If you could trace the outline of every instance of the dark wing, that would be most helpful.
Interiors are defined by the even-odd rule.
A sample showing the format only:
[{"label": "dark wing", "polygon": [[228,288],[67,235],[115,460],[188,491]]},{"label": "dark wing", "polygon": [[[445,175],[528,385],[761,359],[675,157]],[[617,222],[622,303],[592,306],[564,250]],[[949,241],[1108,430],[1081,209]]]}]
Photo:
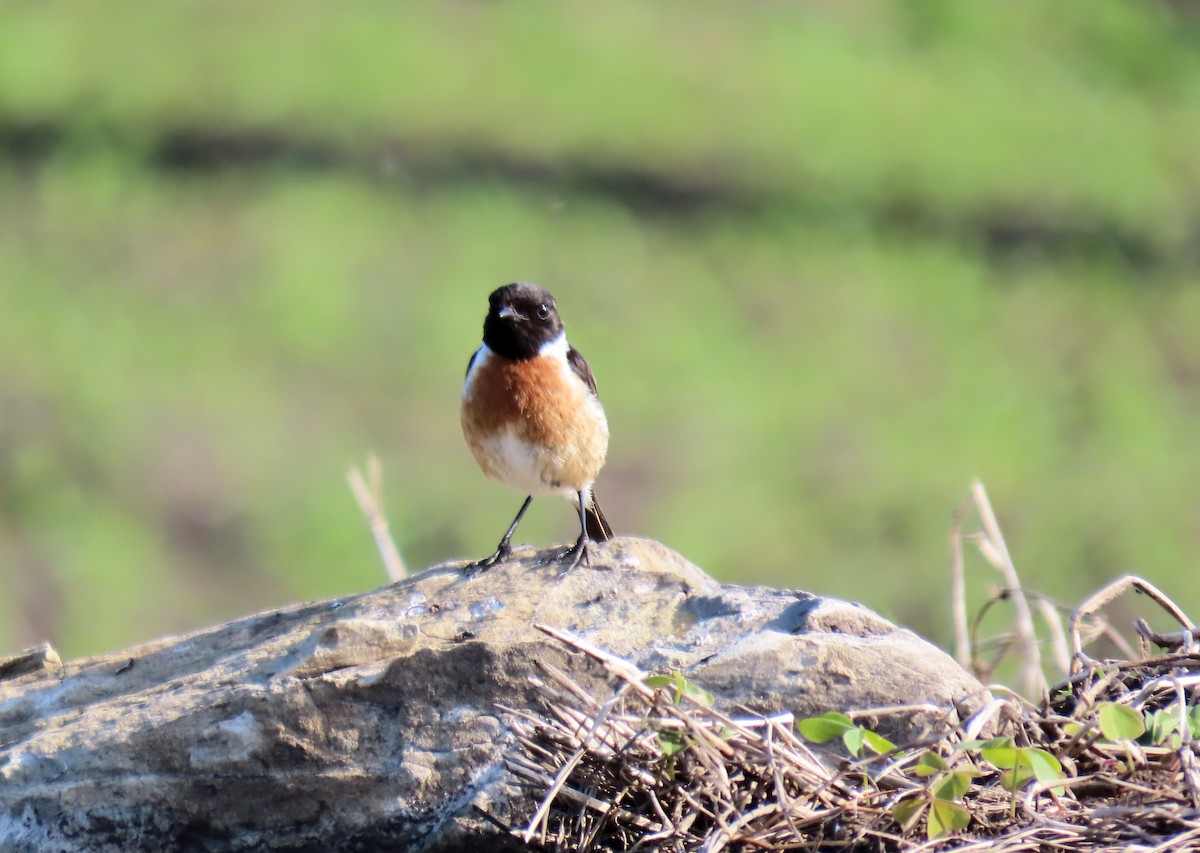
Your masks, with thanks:
[{"label": "dark wing", "polygon": [[585,384],[590,389],[593,394],[597,394],[597,389],[594,376],[589,366],[583,356],[572,346],[568,348],[567,356],[567,360],[572,370]]}]

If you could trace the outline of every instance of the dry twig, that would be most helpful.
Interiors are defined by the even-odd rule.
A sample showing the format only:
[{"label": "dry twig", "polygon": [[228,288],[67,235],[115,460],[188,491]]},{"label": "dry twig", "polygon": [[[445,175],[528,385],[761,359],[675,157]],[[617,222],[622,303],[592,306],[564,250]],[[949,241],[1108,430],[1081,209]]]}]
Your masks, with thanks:
[{"label": "dry twig", "polygon": [[1039,696],[1044,694],[1047,684],[1042,668],[1039,648],[1031,610],[995,515],[982,483],[976,480],[971,489],[972,500],[983,526],[983,533],[972,537],[983,555],[1005,578],[1006,585],[1015,605],[1016,615],[1016,628],[1022,651],[1021,687],[1027,696]]},{"label": "dry twig", "polygon": [[391,535],[383,507],[382,470],[378,457],[373,454],[367,458],[367,477],[363,476],[358,468],[352,467],[347,471],[347,479],[358,504],[368,524],[390,581],[402,580],[408,576],[407,570]]},{"label": "dry twig", "polygon": [[[616,684],[610,698],[599,702],[563,671],[547,667],[537,686],[549,705],[546,715],[520,714],[516,729],[522,751],[508,761],[511,771],[544,794],[532,820],[513,833],[559,851],[844,851],[872,853],[946,850],[1003,853],[1050,850],[1188,850],[1200,842],[1200,761],[1187,734],[1178,745],[1103,741],[1097,721],[1097,704],[1113,702],[1146,712],[1178,711],[1184,732],[1200,686],[1200,653],[1175,652],[1149,659],[1107,662],[1071,676],[1037,706],[1006,690],[941,743],[914,745],[883,760],[848,762],[815,752],[794,732],[789,717],[733,716],[695,702],[671,687],[649,688],[639,668],[566,632],[544,627],[544,631],[602,664]],[[918,758],[930,748],[950,763],[968,756],[981,772],[960,801],[972,816],[969,828],[951,837],[925,838],[923,820],[901,829],[891,810],[901,798],[928,797],[934,781],[917,773]],[[1059,759],[1067,775],[1008,789],[1001,769],[983,759],[977,747],[962,747],[985,727],[1017,744],[1044,750]],[[871,709],[873,715],[929,710],[920,708]]]}]

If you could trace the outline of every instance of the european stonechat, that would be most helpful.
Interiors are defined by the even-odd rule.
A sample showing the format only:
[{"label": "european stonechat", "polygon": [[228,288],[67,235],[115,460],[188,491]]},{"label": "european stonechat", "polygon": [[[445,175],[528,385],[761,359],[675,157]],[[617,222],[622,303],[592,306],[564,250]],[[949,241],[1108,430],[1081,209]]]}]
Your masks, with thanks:
[{"label": "european stonechat", "polygon": [[592,493],[592,485],[605,460],[609,435],[605,413],[597,395],[594,375],[582,355],[569,344],[552,294],[530,283],[511,283],[496,290],[489,296],[489,310],[483,326],[483,341],[469,361],[462,393],[461,422],[466,441],[484,474],[528,495],[492,556],[473,564],[474,570],[486,569],[505,559],[511,550],[510,540],[534,497],[560,495],[579,504],[581,532],[576,544],[564,555],[572,568],[586,557],[589,541],[606,541],[614,535]]}]

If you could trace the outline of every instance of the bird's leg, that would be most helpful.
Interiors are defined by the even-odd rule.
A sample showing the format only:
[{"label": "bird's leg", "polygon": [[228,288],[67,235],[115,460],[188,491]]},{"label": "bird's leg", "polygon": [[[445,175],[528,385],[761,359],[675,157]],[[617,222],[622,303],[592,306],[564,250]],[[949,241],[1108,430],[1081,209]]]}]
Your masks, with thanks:
[{"label": "bird's leg", "polygon": [[587,558],[589,538],[586,527],[586,494],[581,490],[578,494],[580,511],[581,533],[575,545],[565,553],[562,559],[570,561],[563,571],[565,572],[574,568]]},{"label": "bird's leg", "polygon": [[524,514],[532,502],[533,496],[531,495],[526,497],[516,516],[507,530],[494,553],[485,559],[470,564],[464,569],[468,573],[472,573],[486,570],[507,558],[511,552],[511,539]]}]

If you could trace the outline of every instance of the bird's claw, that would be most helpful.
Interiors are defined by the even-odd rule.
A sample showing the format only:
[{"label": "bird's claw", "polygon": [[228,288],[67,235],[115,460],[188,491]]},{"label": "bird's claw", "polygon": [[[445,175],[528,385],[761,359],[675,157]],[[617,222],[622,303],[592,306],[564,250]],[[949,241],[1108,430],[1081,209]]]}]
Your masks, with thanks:
[{"label": "bird's claw", "polygon": [[567,550],[559,560],[564,561],[568,564],[561,570],[560,574],[564,574],[575,568],[582,562],[587,562],[589,541],[586,535],[581,535],[573,547]]},{"label": "bird's claw", "polygon": [[493,554],[486,558],[469,564],[463,568],[463,574],[467,576],[472,576],[483,572],[504,561],[510,556],[512,549],[510,544],[506,542],[502,542]]}]

